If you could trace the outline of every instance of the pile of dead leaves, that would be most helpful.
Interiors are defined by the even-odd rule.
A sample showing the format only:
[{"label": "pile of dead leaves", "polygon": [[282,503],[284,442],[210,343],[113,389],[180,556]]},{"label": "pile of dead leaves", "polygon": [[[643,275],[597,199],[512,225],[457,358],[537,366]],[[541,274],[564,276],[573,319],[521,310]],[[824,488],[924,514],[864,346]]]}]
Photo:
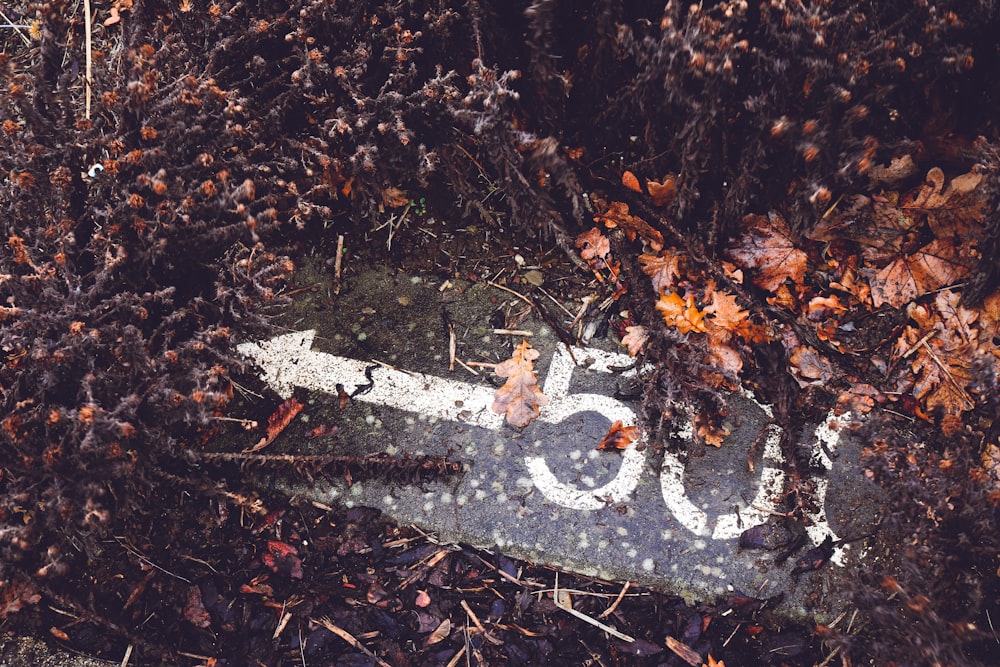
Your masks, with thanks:
[{"label": "pile of dead leaves", "polygon": [[[905,191],[888,189],[889,182],[877,182],[874,193],[840,198],[832,203],[813,228],[797,234],[779,213],[746,216],[720,262],[698,261],[684,248],[664,244],[662,235],[618,201],[599,210],[594,220],[644,242],[639,264],[648,278],[665,326],[700,343],[690,349],[701,354],[699,369],[706,387],[735,390],[755,367],[754,345],[778,341],[784,346],[793,376],[801,387],[833,391],[842,407],[867,412],[877,403],[889,404],[896,411],[938,424],[947,435],[963,427],[963,417],[985,399],[976,371],[999,373],[1000,290],[987,298],[981,308],[973,310],[962,305],[960,288],[980,259],[979,243],[984,234],[985,194],[984,175],[975,169],[949,179],[940,168],[930,168],[923,182]],[[608,281],[618,281],[620,272],[604,233],[597,226],[577,238],[582,257]],[[622,341],[632,356],[644,351],[650,332],[646,326],[628,326]],[[900,170],[887,167],[872,172],[883,179],[897,178]],[[625,187],[642,193],[634,176],[626,173]],[[720,444],[719,434],[708,433],[705,442]],[[638,296],[646,291],[640,286],[630,286]],[[829,191],[817,194],[829,203]],[[651,182],[648,197],[656,204]]]}]

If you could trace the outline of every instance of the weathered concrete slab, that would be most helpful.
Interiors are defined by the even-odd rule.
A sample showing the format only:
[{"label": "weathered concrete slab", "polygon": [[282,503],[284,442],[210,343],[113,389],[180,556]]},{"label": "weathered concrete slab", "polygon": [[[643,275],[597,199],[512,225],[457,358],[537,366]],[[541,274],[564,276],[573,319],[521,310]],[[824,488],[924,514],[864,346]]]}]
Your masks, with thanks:
[{"label": "weathered concrete slab", "polygon": [[[827,616],[844,608],[840,588],[850,560],[871,546],[864,542],[838,547],[833,566],[799,576],[790,575],[796,557],[776,566],[771,553],[738,549],[737,537],[745,529],[773,518],[783,475],[776,435],[763,407],[746,394],[731,397],[732,433],[722,446],[683,460],[669,444],[662,456],[641,440],[622,453],[595,451],[613,420],[635,423],[635,406],[614,396],[629,377],[615,368],[631,363],[609,340],[569,352],[541,322],[530,319],[520,326],[531,330],[530,344],[542,354],[535,368],[549,402],[537,420],[523,429],[512,428],[490,410],[494,390],[485,373],[477,377],[464,370],[449,371],[449,339],[440,313],[445,309],[457,332],[460,359],[494,361],[509,357],[508,336],[492,334],[491,314],[513,296],[485,285],[450,288],[420,279],[372,272],[358,278],[336,300],[306,299],[295,307],[296,331],[272,340],[244,344],[240,350],[262,365],[265,380],[283,396],[300,387],[310,390],[312,418],[339,425],[336,448],[342,453],[437,454],[464,462],[462,475],[417,486],[369,479],[349,486],[339,479],[289,489],[322,502],[377,507],[401,522],[418,524],[450,540],[500,549],[509,554],[607,579],[638,582],[694,599],[708,599],[736,590],[765,597],[783,593],[786,614]],[[818,471],[816,500],[820,509],[808,530],[811,544],[869,533],[878,509],[873,493],[854,466],[859,446],[831,420],[809,436]],[[341,411],[336,398],[337,383],[349,392],[372,383]],[[749,445],[764,436],[753,475],[745,462]],[[684,438],[691,426],[677,423],[674,438]],[[313,442],[302,440],[302,452],[315,451]]]}]

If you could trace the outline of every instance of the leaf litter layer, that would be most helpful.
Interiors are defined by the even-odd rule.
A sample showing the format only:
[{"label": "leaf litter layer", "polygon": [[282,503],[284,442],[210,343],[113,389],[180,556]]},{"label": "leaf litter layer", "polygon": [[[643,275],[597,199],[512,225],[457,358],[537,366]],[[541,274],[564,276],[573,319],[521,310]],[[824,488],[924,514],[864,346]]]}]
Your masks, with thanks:
[{"label": "leaf litter layer", "polygon": [[[2,338],[3,459],[0,520],[3,614],[119,659],[128,644],[148,661],[185,652],[199,660],[244,664],[251,654],[288,662],[329,659],[355,664],[448,662],[532,664],[538,656],[635,664],[714,662],[755,651],[775,664],[812,664],[836,651],[846,659],[975,665],[989,640],[987,612],[997,601],[996,337],[997,161],[993,123],[980,99],[995,99],[995,8],[972,2],[924,4],[721,3],[705,6],[597,2],[572,8],[545,1],[516,7],[469,4],[209,3],[118,2],[90,23],[67,3],[11,3],[3,35]],[[784,632],[752,596],[686,611],[665,598],[623,598],[606,620],[638,640],[623,647],[565,613],[566,597],[502,577],[479,587],[473,552],[435,549],[426,564],[445,584],[413,595],[387,561],[393,539],[370,537],[358,551],[372,556],[340,566],[308,533],[347,542],[371,521],[261,501],[242,489],[240,466],[283,466],[300,474],[385,474],[394,464],[209,453],[246,366],[232,354],[236,337],[263,334],[295,267],[283,257],[315,243],[341,271],[340,235],[348,236],[348,261],[375,259],[534,290],[538,276],[514,284],[499,273],[526,247],[575,258],[583,286],[558,295],[580,317],[566,323],[534,299],[531,306],[572,338],[612,323],[628,349],[656,366],[641,388],[645,428],[652,434],[684,404],[704,445],[727,446],[723,393],[747,383],[776,406],[776,420],[789,434],[833,404],[865,414],[866,473],[893,492],[900,505],[885,527],[904,545],[893,570],[860,572],[855,599],[865,621]],[[810,501],[808,465],[789,442],[788,513],[796,518]],[[427,217],[459,205],[467,221],[460,231]],[[502,611],[453,595],[499,590]],[[286,412],[258,442],[278,441]],[[46,618],[42,600],[76,617]],[[590,618],[604,613],[592,602],[575,601]],[[770,650],[784,643],[802,650],[796,656]]]}]

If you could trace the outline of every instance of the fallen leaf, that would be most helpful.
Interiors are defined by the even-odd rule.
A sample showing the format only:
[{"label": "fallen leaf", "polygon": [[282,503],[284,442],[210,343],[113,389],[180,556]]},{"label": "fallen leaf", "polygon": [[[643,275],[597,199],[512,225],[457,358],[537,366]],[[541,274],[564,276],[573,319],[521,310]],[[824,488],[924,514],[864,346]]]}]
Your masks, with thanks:
[{"label": "fallen leaf", "polygon": [[785,280],[790,279],[796,284],[802,284],[807,266],[807,254],[796,246],[786,222],[779,214],[772,213],[767,216],[759,215],[749,215],[743,218],[744,232],[735,246],[729,248],[726,253],[742,268],[755,270],[754,283],[771,292],[776,292]]},{"label": "fallen leaf", "polygon": [[184,619],[195,626],[204,629],[210,627],[211,623],[211,618],[203,603],[200,588],[196,585],[191,585],[188,589],[187,599],[184,607],[183,614]]},{"label": "fallen leaf", "polygon": [[685,299],[675,292],[661,295],[656,305],[657,310],[661,311],[667,325],[676,327],[682,333],[696,332],[701,333],[706,331],[705,317],[707,312],[698,310],[695,304],[693,296],[689,296]]},{"label": "fallen leaf", "polygon": [[682,255],[670,249],[665,249],[656,255],[644,254],[640,255],[639,259],[643,272],[650,277],[654,290],[659,294],[671,289],[675,284],[676,280],[681,276],[681,265]]},{"label": "fallen leaf", "polygon": [[720,660],[715,660],[710,653],[709,655],[707,664],[706,664],[701,667],[725,667],[724,661]]},{"label": "fallen leaf", "polygon": [[925,414],[939,413],[943,416],[959,415],[972,409],[976,405],[967,391],[973,380],[972,368],[977,356],[982,354],[978,348],[977,312],[966,308],[960,304],[960,295],[949,290],[941,290],[932,305],[911,304],[907,310],[909,316],[918,326],[907,326],[896,343],[894,352],[902,358],[911,358],[910,369],[915,379],[907,378],[912,384],[911,395],[923,403]]},{"label": "fallen leaf", "polygon": [[711,288],[712,302],[704,308],[705,312],[711,315],[710,323],[732,333],[736,333],[749,318],[749,312],[740,308],[736,296]]},{"label": "fallen leaf", "polygon": [[419,608],[424,608],[428,607],[431,603],[431,598],[426,590],[419,590],[415,599],[414,605]]},{"label": "fallen leaf", "polygon": [[311,429],[305,436],[310,439],[334,434],[339,430],[336,425],[326,424],[319,425]]},{"label": "fallen leaf", "polygon": [[796,348],[794,352],[790,355],[789,360],[793,366],[793,374],[801,387],[828,383],[835,378],[835,371],[831,363],[810,346],[803,345]]},{"label": "fallen leaf", "polygon": [[666,175],[661,182],[651,180],[647,180],[646,185],[651,199],[654,206],[661,207],[667,206],[676,196],[676,177],[672,175]]},{"label": "fallen leaf", "polygon": [[495,391],[492,409],[496,414],[505,414],[507,422],[513,426],[520,428],[525,426],[538,416],[541,407],[547,404],[548,400],[537,385],[537,378],[534,372],[534,362],[539,356],[539,352],[531,347],[525,339],[515,350],[511,358],[497,365],[494,370],[496,375],[507,379],[504,385]]},{"label": "fallen leaf", "polygon": [[434,645],[446,639],[450,633],[451,629],[451,620],[446,617],[428,637],[425,642],[426,645]]},{"label": "fallen leaf", "polygon": [[648,340],[648,331],[640,325],[625,327],[626,335],[621,339],[621,343],[625,345],[630,356],[636,356],[643,350]]},{"label": "fallen leaf", "polygon": [[294,547],[283,542],[271,540],[267,544],[267,551],[261,557],[261,561],[275,573],[283,573],[294,579],[301,579],[303,575],[301,560],[298,556],[297,551]]},{"label": "fallen leaf", "polygon": [[381,195],[382,203],[385,207],[392,208],[398,208],[407,205],[411,200],[406,192],[395,186],[390,186],[382,190]]},{"label": "fallen leaf", "polygon": [[575,246],[580,249],[580,256],[590,264],[592,268],[603,265],[602,260],[607,256],[610,251],[610,245],[608,239],[602,234],[598,228],[594,227],[578,236],[575,241]]},{"label": "fallen leaf", "polygon": [[979,258],[964,244],[960,246],[950,241],[936,239],[911,254],[901,255],[869,277],[872,301],[876,308],[886,304],[898,308],[925,294],[956,282],[967,276]]},{"label": "fallen leaf", "polygon": [[611,426],[608,432],[602,439],[597,447],[598,450],[624,450],[639,437],[639,429],[636,425],[624,426],[621,420],[617,420]]},{"label": "fallen leaf", "polygon": [[717,448],[721,446],[725,439],[731,432],[727,426],[713,423],[712,419],[708,417],[703,413],[700,412],[694,416],[694,423],[696,427],[696,433],[706,445],[709,445]]},{"label": "fallen leaf", "polygon": [[594,219],[609,228],[621,227],[630,239],[634,239],[637,235],[649,244],[650,248],[657,252],[663,248],[663,237],[661,233],[653,228],[641,218],[630,214],[628,205],[622,202],[615,201],[610,204],[605,212],[596,214]]},{"label": "fallen leaf", "polygon": [[266,447],[272,443],[297,415],[301,412],[304,406],[296,398],[292,397],[283,402],[269,417],[265,435],[258,443],[251,448],[243,451],[248,452],[256,452]]},{"label": "fallen leaf", "polygon": [[626,188],[634,192],[641,193],[642,191],[641,187],[637,178],[631,171],[626,170],[622,175],[621,181]]},{"label": "fallen leaf", "polygon": [[6,620],[12,615],[29,606],[37,605],[41,600],[41,595],[35,585],[30,580],[14,574],[10,579],[6,579],[0,590],[0,619]]}]

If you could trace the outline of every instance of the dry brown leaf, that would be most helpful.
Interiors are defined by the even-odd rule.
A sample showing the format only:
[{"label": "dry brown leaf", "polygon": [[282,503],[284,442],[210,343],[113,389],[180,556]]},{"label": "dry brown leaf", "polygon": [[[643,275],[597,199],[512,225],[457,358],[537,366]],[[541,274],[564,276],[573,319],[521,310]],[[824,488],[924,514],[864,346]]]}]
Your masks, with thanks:
[{"label": "dry brown leaf", "polygon": [[712,419],[702,413],[698,413],[693,420],[696,427],[696,433],[706,445],[709,445],[717,448],[721,446],[726,437],[730,435],[731,431],[727,425],[713,423]]},{"label": "dry brown leaf", "polygon": [[654,206],[661,207],[666,206],[674,200],[676,196],[676,177],[668,174],[661,182],[650,180],[646,182],[648,192]]},{"label": "dry brown leaf", "polygon": [[967,276],[979,258],[965,245],[957,245],[951,241],[936,239],[912,254],[898,257],[869,278],[872,301],[876,308],[886,304],[898,308],[923,295],[958,281]]},{"label": "dry brown leaf", "polygon": [[871,285],[871,298],[875,308],[885,304],[899,308],[919,297],[965,278],[980,259],[975,242],[982,236],[985,199],[981,174],[970,172],[952,179],[947,185],[944,173],[938,167],[929,171],[924,184],[901,196],[889,193],[872,197],[851,212],[852,223],[839,223],[839,232],[845,232],[864,247],[863,255],[866,266],[861,269]]},{"label": "dry brown leaf", "polygon": [[546,405],[548,401],[537,384],[537,378],[534,372],[534,362],[539,356],[539,352],[531,347],[525,339],[515,350],[511,358],[497,365],[494,371],[497,376],[508,379],[504,385],[495,391],[492,410],[498,414],[505,414],[507,422],[513,426],[520,428],[525,426],[538,416],[542,406]]},{"label": "dry brown leaf", "polygon": [[621,339],[621,343],[625,345],[630,356],[637,356],[643,349],[648,340],[648,331],[640,325],[625,327],[626,335]]},{"label": "dry brown leaf", "polygon": [[449,618],[445,618],[438,626],[428,637],[425,641],[425,644],[429,646],[439,643],[448,637],[451,631],[451,622]]},{"label": "dry brown leaf", "polygon": [[300,412],[305,406],[293,397],[284,401],[268,418],[268,425],[263,438],[251,448],[244,451],[246,452],[256,452],[270,445]]},{"label": "dry brown leaf", "polygon": [[835,371],[829,360],[822,356],[813,348],[809,346],[803,345],[796,348],[789,358],[793,366],[793,372],[799,385],[804,386],[828,383],[835,378]]},{"label": "dry brown leaf", "polygon": [[610,253],[610,245],[608,239],[602,234],[598,228],[594,227],[576,237],[575,242],[575,246],[580,249],[580,257],[585,260],[593,267],[596,262],[599,266],[602,260]]},{"label": "dry brown leaf", "polygon": [[609,228],[621,227],[631,240],[638,236],[648,243],[651,248],[657,252],[663,248],[663,238],[661,233],[653,228],[641,218],[630,214],[628,205],[622,202],[614,201],[608,207],[607,211],[595,215],[595,221],[600,222]]},{"label": "dry brown leaf", "polygon": [[664,249],[657,255],[641,254],[639,259],[643,272],[650,277],[655,291],[659,294],[671,289],[675,284],[675,280],[681,276],[681,261],[683,256],[672,249]]},{"label": "dry brown leaf", "polygon": [[743,360],[739,352],[730,345],[731,333],[718,327],[709,327],[708,336],[709,344],[706,365],[718,371],[707,374],[702,374],[704,380],[711,386],[717,388],[726,387],[734,390],[738,388],[739,382],[739,376],[743,368]]},{"label": "dry brown leaf", "polygon": [[382,204],[386,207],[391,208],[398,208],[407,205],[411,200],[409,196],[404,191],[397,187],[393,186],[389,186],[381,191]]},{"label": "dry brown leaf", "polygon": [[707,329],[705,321],[706,312],[697,309],[693,296],[689,296],[685,299],[675,292],[661,295],[656,305],[657,310],[661,311],[667,325],[675,327],[682,333],[704,333]]},{"label": "dry brown leaf", "polygon": [[908,326],[896,343],[896,354],[910,358],[910,369],[915,379],[911,390],[914,397],[923,403],[925,413],[957,416],[974,408],[974,401],[967,391],[973,379],[972,367],[978,352],[978,330],[974,325],[979,314],[960,305],[960,295],[944,289],[938,294],[933,307],[913,304],[906,311],[918,327]]},{"label": "dry brown leaf", "polygon": [[636,425],[624,426],[621,420],[617,420],[611,426],[608,432],[602,439],[597,447],[598,450],[624,450],[639,437],[639,429]]},{"label": "dry brown leaf", "polygon": [[727,254],[741,267],[755,270],[752,282],[769,291],[776,292],[786,279],[790,279],[797,285],[802,283],[807,266],[807,254],[796,247],[786,222],[778,214],[772,213],[767,216],[759,215],[749,215],[743,218],[744,233],[740,238],[737,245],[728,249]]}]

